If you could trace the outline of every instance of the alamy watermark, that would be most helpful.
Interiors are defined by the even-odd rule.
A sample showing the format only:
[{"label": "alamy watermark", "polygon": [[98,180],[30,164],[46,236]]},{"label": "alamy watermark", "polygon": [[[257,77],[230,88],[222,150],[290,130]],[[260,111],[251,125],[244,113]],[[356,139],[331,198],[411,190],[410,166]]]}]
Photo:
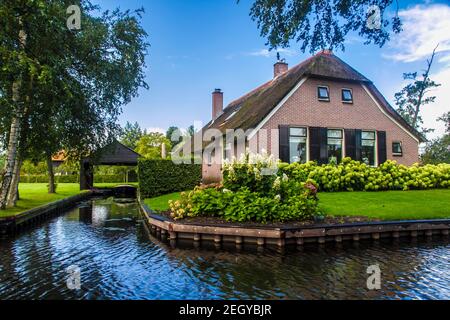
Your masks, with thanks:
[{"label": "alamy watermark", "polygon": [[381,270],[379,265],[378,264],[376,265],[372,265],[367,268],[367,274],[371,275],[367,278],[367,288],[370,290],[381,290]]},{"label": "alamy watermark", "polygon": [[68,273],[68,277],[66,281],[67,288],[70,290],[80,290],[81,288],[81,270],[78,266],[74,265],[71,266],[69,266],[66,270],[67,275]]},{"label": "alamy watermark", "polygon": [[66,12],[69,16],[70,15],[67,19],[66,24],[68,29],[72,31],[76,31],[81,30],[81,10],[79,6],[77,5],[72,5],[67,8]]},{"label": "alamy watermark", "polygon": [[381,12],[380,8],[376,5],[371,5],[373,6],[369,6],[366,12],[367,16],[366,24],[366,28],[370,30],[377,30],[381,29],[382,25]]}]

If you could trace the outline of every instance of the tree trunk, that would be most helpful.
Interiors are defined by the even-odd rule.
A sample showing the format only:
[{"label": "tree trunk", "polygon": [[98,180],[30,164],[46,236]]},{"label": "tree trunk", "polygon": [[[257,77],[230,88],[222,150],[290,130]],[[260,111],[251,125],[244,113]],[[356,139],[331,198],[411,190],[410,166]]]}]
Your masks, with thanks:
[{"label": "tree trunk", "polygon": [[13,174],[7,200],[7,207],[12,208],[10,207],[15,207],[17,202],[19,199],[19,191],[20,173],[22,162],[19,155],[18,155],[15,162]]},{"label": "tree trunk", "polygon": [[12,119],[9,138],[8,146],[7,155],[3,177],[1,184],[0,191],[0,210],[6,209],[9,194],[13,178],[14,178],[14,171],[17,163],[16,163],[18,156],[18,146],[20,133],[21,123],[21,111],[19,106],[21,82],[18,80],[13,83],[13,96],[12,98],[16,109]]},{"label": "tree trunk", "polygon": [[[21,75],[18,75],[16,81],[15,79],[12,85],[12,100],[14,108],[11,124],[7,152],[7,157],[3,177],[0,188],[0,210],[5,210],[8,203],[8,198],[14,177],[16,166],[20,167],[17,162],[18,160],[18,149],[21,125],[22,107],[20,104],[20,93],[22,85]],[[19,17],[19,24],[21,27],[18,38],[21,50],[24,50],[26,46],[27,34],[23,27],[23,22],[21,17]]]},{"label": "tree trunk", "polygon": [[55,183],[55,179],[53,167],[52,158],[51,154],[47,154],[46,158],[47,164],[48,173],[49,179],[48,188],[48,192],[49,194],[53,194],[56,193]]}]

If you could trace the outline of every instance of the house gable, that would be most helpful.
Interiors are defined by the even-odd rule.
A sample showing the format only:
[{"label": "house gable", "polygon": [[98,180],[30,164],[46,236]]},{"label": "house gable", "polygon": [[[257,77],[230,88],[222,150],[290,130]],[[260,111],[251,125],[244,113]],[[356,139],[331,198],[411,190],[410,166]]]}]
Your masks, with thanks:
[{"label": "house gable", "polygon": [[[388,114],[370,93],[365,85],[353,82],[326,79],[322,79],[317,78],[309,78],[294,92],[290,96],[278,110],[265,120],[261,128],[267,132],[268,150],[279,158],[279,151],[278,138],[273,136],[280,125],[309,128],[314,127],[319,127],[335,129],[355,129],[371,131],[387,131],[387,158],[393,158],[389,145],[396,140],[402,141],[406,149],[411,151],[407,156],[397,160],[406,164],[411,164],[418,161],[418,146],[419,140]],[[330,102],[318,101],[317,92],[317,86],[329,86]],[[341,92],[342,88],[350,88],[353,93],[353,104],[342,103]],[[255,132],[253,139],[257,137]]]}]

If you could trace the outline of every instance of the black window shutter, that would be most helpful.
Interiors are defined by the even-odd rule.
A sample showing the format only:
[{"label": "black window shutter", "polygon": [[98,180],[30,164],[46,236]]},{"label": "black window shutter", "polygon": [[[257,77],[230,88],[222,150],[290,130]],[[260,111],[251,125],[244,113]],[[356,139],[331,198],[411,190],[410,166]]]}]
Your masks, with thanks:
[{"label": "black window shutter", "polygon": [[345,129],[345,156],[350,158],[354,160],[358,160],[356,157],[356,130],[354,129]]},{"label": "black window shutter", "polygon": [[290,162],[289,155],[289,126],[281,125],[279,127],[279,156],[281,161],[284,162],[288,163]]},{"label": "black window shutter", "polygon": [[355,132],[355,160],[360,161],[362,161],[362,130],[356,129]]},{"label": "black window shutter", "polygon": [[309,136],[310,159],[311,161],[315,161],[320,162],[320,138],[321,134],[320,129],[322,128],[315,127],[311,127],[310,129],[309,127],[309,132],[310,138]]},{"label": "black window shutter", "polygon": [[325,164],[328,162],[327,151],[327,128],[311,127],[309,130],[310,137],[309,141],[310,145],[310,161],[316,161],[320,164]]},{"label": "black window shutter", "polygon": [[326,128],[320,128],[320,157],[319,164],[327,164],[328,162],[328,129]]},{"label": "black window shutter", "polygon": [[387,161],[387,149],[386,132],[384,131],[379,131],[377,132],[378,148],[378,165],[380,165]]}]

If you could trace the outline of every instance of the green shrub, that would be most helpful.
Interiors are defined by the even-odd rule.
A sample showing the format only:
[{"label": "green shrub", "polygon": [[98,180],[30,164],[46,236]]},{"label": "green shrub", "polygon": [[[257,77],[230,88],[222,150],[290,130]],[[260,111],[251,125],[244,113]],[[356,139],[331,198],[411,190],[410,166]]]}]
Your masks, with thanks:
[{"label": "green shrub", "polygon": [[195,164],[182,164],[178,165],[169,160],[144,159],[140,159],[138,163],[138,177],[141,196],[144,198],[150,198],[169,193],[195,189],[193,188],[201,183],[201,165]]},{"label": "green shrub", "polygon": [[126,182],[126,178],[125,174],[120,174],[100,175],[95,175],[94,173],[94,183],[124,183]]},{"label": "green shrub", "polygon": [[450,187],[450,164],[445,164],[420,166],[417,164],[409,167],[397,164],[395,161],[388,161],[378,167],[372,167],[360,162],[346,158],[338,165],[325,165],[319,166],[315,163],[311,162],[304,164],[280,164],[280,174],[284,173],[289,175],[293,179],[300,181],[313,181],[317,184],[320,191],[332,192],[345,191],[374,191],[397,190],[411,190],[415,189],[419,190]]},{"label": "green shrub", "polygon": [[279,221],[302,220],[310,219],[317,214],[317,206],[318,200],[316,196],[317,188],[311,183],[292,180],[285,174],[277,177],[277,170],[273,171],[274,165],[276,169],[278,164],[268,157],[263,157],[252,159],[248,156],[242,161],[224,165],[224,186],[204,187],[198,187],[193,191],[181,194],[181,200],[169,202],[173,219],[181,219],[187,217],[206,216],[219,217],[228,221],[239,222],[253,221],[263,223],[271,221]]},{"label": "green shrub", "polygon": [[[125,176],[122,174],[116,174],[112,175],[94,175],[95,183],[125,183]],[[20,177],[20,183],[48,183],[48,175],[24,175]],[[55,176],[55,183],[79,183],[79,175],[62,175],[60,176]]]}]

